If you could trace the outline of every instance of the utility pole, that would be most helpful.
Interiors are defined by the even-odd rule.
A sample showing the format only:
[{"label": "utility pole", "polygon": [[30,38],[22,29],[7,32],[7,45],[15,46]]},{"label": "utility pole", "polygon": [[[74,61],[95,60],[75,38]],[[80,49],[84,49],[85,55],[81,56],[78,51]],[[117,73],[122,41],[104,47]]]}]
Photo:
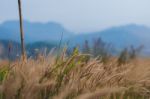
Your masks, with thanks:
[{"label": "utility pole", "polygon": [[20,31],[21,45],[21,51],[23,60],[26,60],[26,55],[24,41],[24,37],[23,24],[22,15],[22,11],[21,0],[18,0],[18,4],[19,14],[19,18],[20,22],[19,20],[20,24]]}]

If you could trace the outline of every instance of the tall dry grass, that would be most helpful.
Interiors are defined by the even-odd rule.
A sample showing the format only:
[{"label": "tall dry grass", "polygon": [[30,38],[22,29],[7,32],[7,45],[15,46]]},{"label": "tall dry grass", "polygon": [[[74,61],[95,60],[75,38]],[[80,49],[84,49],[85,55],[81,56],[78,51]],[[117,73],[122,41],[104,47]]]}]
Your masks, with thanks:
[{"label": "tall dry grass", "polygon": [[69,57],[65,56],[65,50],[59,57],[59,58],[54,55],[50,53],[49,55],[40,57],[36,60],[28,59],[26,63],[19,61],[13,62],[9,64],[4,65],[4,62],[1,66],[0,73],[0,99],[150,99],[150,64],[149,60],[139,59],[141,60],[136,60],[126,64],[118,66],[117,59],[110,59],[108,63],[103,64],[100,59],[94,59],[92,58],[87,61],[87,55],[80,54],[76,51]]}]

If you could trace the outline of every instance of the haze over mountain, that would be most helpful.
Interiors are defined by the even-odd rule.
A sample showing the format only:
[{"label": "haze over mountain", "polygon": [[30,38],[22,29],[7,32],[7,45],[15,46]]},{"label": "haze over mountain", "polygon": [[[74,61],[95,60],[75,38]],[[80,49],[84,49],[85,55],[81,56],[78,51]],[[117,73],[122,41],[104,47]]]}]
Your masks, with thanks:
[{"label": "haze over mountain", "polygon": [[[70,37],[74,34],[73,33],[67,30],[61,25],[57,23],[53,22],[49,22],[44,24],[42,23],[34,23],[26,21],[24,21],[24,27],[25,41],[29,43],[31,42],[42,41],[55,41],[60,40],[62,34],[63,32],[63,38],[66,39],[69,37]],[[0,25],[0,39],[11,40],[19,41],[20,40],[19,36],[20,38],[19,26],[19,22],[17,21],[7,21]]]},{"label": "haze over mountain", "polygon": [[80,43],[85,41],[86,40],[91,40],[96,38],[101,37],[102,40],[108,43],[111,43],[119,47],[122,47],[132,45],[142,45],[146,44],[147,45],[150,41],[150,28],[146,27],[147,26],[132,24],[128,24],[130,25],[127,25],[116,27],[109,28],[105,30],[101,31],[87,33],[85,34],[78,35],[72,38],[72,42],[73,41],[77,43]]},{"label": "haze over mountain", "polygon": [[[44,41],[51,42],[51,43],[60,41],[61,35],[63,32],[63,41],[70,42],[68,43],[72,46],[78,44],[82,45],[86,39],[87,40],[91,41],[95,38],[97,38],[101,37],[104,42],[110,43],[114,45],[115,47],[120,48],[128,47],[131,45],[137,46],[144,45],[146,50],[149,51],[150,47],[149,43],[150,41],[150,28],[143,25],[130,24],[122,26],[109,28],[105,30],[96,32],[84,33],[76,34],[73,32],[71,32],[66,29],[61,25],[59,23],[51,22],[43,24],[44,23],[34,23],[26,21],[24,21],[24,25],[25,37],[26,42],[31,43],[42,41]],[[20,38],[19,29],[19,22],[17,21],[7,21],[0,25],[0,39],[5,40],[11,40],[20,41],[19,36]]]}]

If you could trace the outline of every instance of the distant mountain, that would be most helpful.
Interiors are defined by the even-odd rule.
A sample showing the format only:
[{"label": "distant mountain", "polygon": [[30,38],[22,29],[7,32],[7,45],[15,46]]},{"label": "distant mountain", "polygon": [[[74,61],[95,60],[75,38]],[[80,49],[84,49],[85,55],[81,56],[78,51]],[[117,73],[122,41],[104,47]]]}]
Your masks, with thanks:
[{"label": "distant mountain", "polygon": [[[39,23],[35,22],[37,23],[25,21],[23,22],[24,27],[25,37],[25,41],[28,42],[45,41],[56,41],[60,40],[62,34],[63,32],[63,38],[66,39],[74,35],[73,34],[73,33],[67,30],[61,25],[57,23],[51,22],[43,24],[45,23]],[[20,40],[19,36],[20,38],[19,26],[19,22],[17,21],[8,21],[1,24],[0,25],[0,39],[11,40],[19,41]]]},{"label": "distant mountain", "polygon": [[145,50],[149,51],[150,54],[150,28],[146,27],[146,26],[131,24],[128,25],[116,27],[113,27],[102,31],[94,32],[78,35],[74,37],[69,40],[70,41],[70,45],[72,45],[79,44],[79,45],[83,44],[84,41],[87,40],[91,42],[92,42],[92,40],[100,37],[104,42],[110,43],[116,47],[116,48],[121,49],[125,47],[128,47],[132,45],[137,46],[143,45],[145,46]]},{"label": "distant mountain", "polygon": [[[71,32],[63,27],[63,26],[57,23],[53,22],[44,23],[32,22],[24,21],[25,40],[28,44],[32,43],[33,44],[36,42],[42,42],[47,44],[48,41],[52,45],[57,43],[60,41],[62,33],[63,33],[63,41],[68,43],[69,41],[69,46],[74,46],[78,44],[79,45],[83,45],[84,41],[87,40],[91,43],[94,40],[92,39],[96,39],[100,37],[104,42],[109,43],[113,45],[119,50],[123,49],[124,47],[128,47],[132,45],[137,46],[144,45],[145,47],[145,52],[150,54],[150,28],[142,25],[131,24],[127,25],[109,28],[102,31],[93,32],[87,33],[81,33],[77,35],[74,34],[76,33]],[[11,40],[15,41],[20,42],[19,21],[8,21],[1,24],[0,25],[0,40]],[[38,43],[38,45],[41,45],[41,43],[40,44]]]}]

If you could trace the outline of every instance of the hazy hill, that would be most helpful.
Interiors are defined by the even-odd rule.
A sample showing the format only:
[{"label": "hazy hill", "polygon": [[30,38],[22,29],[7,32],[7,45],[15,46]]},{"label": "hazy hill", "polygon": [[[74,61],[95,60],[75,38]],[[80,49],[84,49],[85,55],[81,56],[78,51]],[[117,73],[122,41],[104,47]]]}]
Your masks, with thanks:
[{"label": "hazy hill", "polygon": [[82,44],[85,40],[88,40],[92,42],[92,40],[97,38],[99,37],[105,42],[113,44],[115,47],[120,48],[128,47],[128,46],[132,45],[136,46],[143,45],[148,49],[149,48],[150,50],[150,44],[149,46],[150,40],[150,28],[149,28],[145,26],[138,25],[132,24],[130,24],[128,25],[116,27],[113,27],[102,31],[87,33],[79,35],[76,36],[70,39],[70,45],[78,44]]},{"label": "hazy hill", "polygon": [[[72,36],[73,34],[73,33],[67,30],[61,25],[57,23],[51,22],[43,24],[45,23],[36,23],[25,21],[24,22],[24,26],[25,38],[26,42],[30,42],[43,41],[55,41],[60,40],[62,32],[64,33],[63,38],[66,39]],[[19,36],[20,38],[19,33],[20,33],[19,30],[19,22],[17,21],[7,21],[0,25],[0,39],[10,40],[10,39],[12,40],[19,41]]]},{"label": "hazy hill", "polygon": [[[69,46],[75,46],[76,44],[83,45],[83,44],[85,40],[90,40],[88,41],[92,42],[92,40],[100,37],[105,42],[110,43],[116,47],[117,49],[121,49],[125,47],[127,47],[131,45],[137,46],[144,45],[145,47],[145,52],[150,53],[150,44],[149,46],[150,40],[150,28],[147,27],[142,25],[131,24],[127,25],[109,28],[102,31],[93,32],[87,33],[81,33],[77,35],[74,34],[76,33],[71,32],[66,29],[61,25],[57,23],[53,22],[45,23],[46,24],[40,23],[39,23],[24,21],[24,25],[25,37],[26,42],[31,43],[38,44],[34,42],[41,42],[42,40],[42,44],[45,43],[50,42],[50,44],[53,44],[55,41],[55,44],[59,42],[61,37],[62,31],[63,33],[63,41],[68,42],[69,42]],[[0,40],[13,40],[19,42],[20,42],[19,26],[19,22],[17,21],[7,21],[0,25]]]}]

